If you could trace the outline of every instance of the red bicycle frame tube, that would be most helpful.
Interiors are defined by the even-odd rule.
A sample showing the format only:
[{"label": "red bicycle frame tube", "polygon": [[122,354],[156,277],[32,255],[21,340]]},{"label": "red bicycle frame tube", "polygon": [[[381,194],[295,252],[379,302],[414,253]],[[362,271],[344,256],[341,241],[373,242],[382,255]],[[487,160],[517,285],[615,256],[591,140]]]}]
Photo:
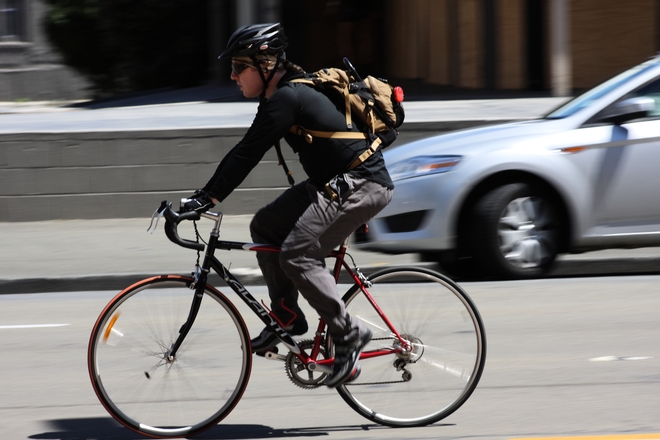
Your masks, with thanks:
[{"label": "red bicycle frame tube", "polygon": [[[347,238],[338,249],[331,251],[328,257],[335,258],[335,264],[333,270],[333,275],[337,283],[343,267],[360,288],[362,292],[386,325],[399,341],[402,348],[384,348],[376,350],[372,350],[361,353],[360,359],[366,359],[381,356],[394,354],[411,348],[409,343],[403,339],[391,322],[378,305],[366,288],[362,279],[353,271],[345,260],[348,242]],[[320,318],[311,352],[309,355],[303,351],[295,354],[304,365],[315,363],[319,365],[332,365],[335,360],[333,358],[317,360],[321,350],[322,336],[326,327],[324,320]],[[254,243],[220,241],[216,244],[216,249],[232,249],[271,253],[278,253],[281,251],[278,246]]]},{"label": "red bicycle frame tube", "polygon": [[[370,303],[374,308],[383,321],[400,342],[405,350],[409,350],[411,348],[409,343],[402,338],[389,319],[375,301],[364,285],[363,281],[359,278],[346,262],[345,258],[347,247],[345,241],[339,249],[331,252],[329,256],[336,259],[333,274],[337,283],[342,267],[346,270],[348,274],[352,277],[355,283],[359,285],[362,292]],[[325,322],[321,318],[317,329],[313,347],[310,356],[303,352],[295,354],[305,366],[313,363],[320,365],[328,366],[334,364],[334,358],[317,360],[319,354],[323,332],[325,328]],[[401,352],[402,348],[383,348],[381,349],[366,351],[361,353],[360,359],[367,359]],[[266,252],[271,252],[276,250],[267,249]]]}]

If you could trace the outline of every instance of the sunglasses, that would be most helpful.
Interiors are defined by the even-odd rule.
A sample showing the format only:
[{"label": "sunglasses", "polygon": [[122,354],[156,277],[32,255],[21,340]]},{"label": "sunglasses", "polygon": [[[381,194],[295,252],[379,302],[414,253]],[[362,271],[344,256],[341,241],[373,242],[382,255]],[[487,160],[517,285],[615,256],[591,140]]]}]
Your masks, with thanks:
[{"label": "sunglasses", "polygon": [[234,74],[239,75],[246,69],[249,67],[253,67],[252,65],[240,62],[232,62],[231,67]]}]

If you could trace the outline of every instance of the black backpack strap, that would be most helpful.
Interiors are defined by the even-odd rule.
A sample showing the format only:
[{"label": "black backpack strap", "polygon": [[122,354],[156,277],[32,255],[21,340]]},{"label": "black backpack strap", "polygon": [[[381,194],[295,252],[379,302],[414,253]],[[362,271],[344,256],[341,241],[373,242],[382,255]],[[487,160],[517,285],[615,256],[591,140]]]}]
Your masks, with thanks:
[{"label": "black backpack strap", "polygon": [[282,166],[285,173],[287,177],[288,182],[292,187],[295,183],[295,181],[290,170],[288,168],[283,157],[281,150],[280,141],[278,140],[274,146],[275,146],[277,156],[278,160],[278,165]]}]

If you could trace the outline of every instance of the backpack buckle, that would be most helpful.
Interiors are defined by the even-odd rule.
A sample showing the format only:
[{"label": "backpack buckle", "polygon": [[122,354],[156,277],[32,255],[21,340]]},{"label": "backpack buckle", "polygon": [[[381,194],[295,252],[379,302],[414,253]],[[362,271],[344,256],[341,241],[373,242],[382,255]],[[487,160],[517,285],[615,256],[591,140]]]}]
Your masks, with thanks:
[{"label": "backpack buckle", "polygon": [[300,126],[295,125],[291,127],[290,132],[299,136],[303,136],[306,142],[310,144],[313,142],[313,136],[302,127]]},{"label": "backpack buckle", "polygon": [[300,136],[304,135],[305,131],[302,127],[295,125],[293,126],[292,127],[290,131],[291,131],[295,134]]}]

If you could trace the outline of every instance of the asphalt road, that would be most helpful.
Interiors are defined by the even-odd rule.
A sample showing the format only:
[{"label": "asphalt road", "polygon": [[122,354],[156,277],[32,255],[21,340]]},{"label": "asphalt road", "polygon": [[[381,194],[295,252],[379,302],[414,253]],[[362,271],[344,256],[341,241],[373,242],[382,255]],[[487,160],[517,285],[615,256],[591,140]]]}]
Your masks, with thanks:
[{"label": "asphalt road", "polygon": [[[571,278],[508,282],[462,283],[482,313],[488,337],[488,359],[479,387],[463,407],[441,422],[428,427],[397,429],[380,427],[357,415],[331,390],[305,391],[288,382],[281,363],[255,358],[251,381],[241,402],[223,423],[197,438],[214,439],[310,438],[347,439],[503,439],[553,437],[598,436],[608,439],[660,439],[660,345],[658,339],[660,309],[659,276]],[[79,292],[0,296],[0,330],[3,359],[0,380],[0,439],[132,439],[138,437],[112,421],[95,397],[86,372],[86,350],[88,335],[99,312],[115,291]],[[255,317],[244,315],[252,334],[261,329]],[[258,297],[265,297],[265,287],[257,286],[249,288]]]}]

